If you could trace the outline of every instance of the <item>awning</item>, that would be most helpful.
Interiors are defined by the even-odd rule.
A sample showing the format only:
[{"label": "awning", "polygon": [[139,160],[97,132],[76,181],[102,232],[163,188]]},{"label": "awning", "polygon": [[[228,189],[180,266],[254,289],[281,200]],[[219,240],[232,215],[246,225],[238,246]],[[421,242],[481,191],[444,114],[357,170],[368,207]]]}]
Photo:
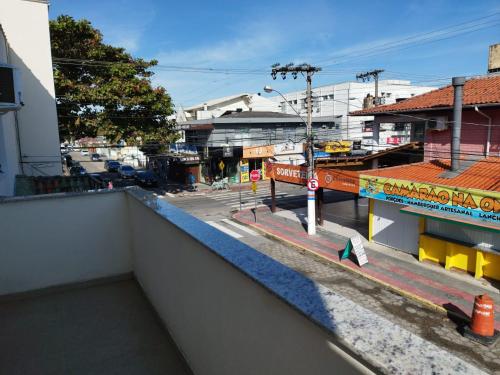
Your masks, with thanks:
[{"label": "awning", "polygon": [[437,220],[445,221],[468,226],[472,226],[478,229],[495,232],[500,231],[500,223],[496,224],[496,223],[479,220],[465,217],[433,211],[409,206],[400,209],[400,212],[413,215],[422,216]]}]

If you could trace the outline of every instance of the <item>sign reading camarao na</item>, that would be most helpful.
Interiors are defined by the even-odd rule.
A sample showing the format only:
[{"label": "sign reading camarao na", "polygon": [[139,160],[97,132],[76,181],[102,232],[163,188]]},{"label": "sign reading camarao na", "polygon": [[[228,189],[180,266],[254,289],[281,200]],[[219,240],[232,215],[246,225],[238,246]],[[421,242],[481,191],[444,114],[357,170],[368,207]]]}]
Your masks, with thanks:
[{"label": "sign reading camarao na", "polygon": [[414,183],[409,181],[389,178],[383,178],[365,175],[360,175],[360,196],[386,201],[394,203],[414,206],[434,211],[438,211],[447,214],[455,214],[468,217],[498,223],[500,223],[500,193],[492,191],[485,191],[473,189],[462,189],[422,183]]}]

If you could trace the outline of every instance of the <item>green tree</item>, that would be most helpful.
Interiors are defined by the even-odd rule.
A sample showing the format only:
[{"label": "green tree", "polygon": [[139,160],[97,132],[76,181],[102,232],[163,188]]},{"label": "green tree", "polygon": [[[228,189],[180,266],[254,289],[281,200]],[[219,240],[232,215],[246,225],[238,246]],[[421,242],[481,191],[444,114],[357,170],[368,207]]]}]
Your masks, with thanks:
[{"label": "green tree", "polygon": [[134,58],[122,48],[104,44],[101,32],[93,27],[88,20],[76,20],[66,15],[62,15],[50,21],[50,29],[60,136],[61,139],[76,139],[87,136],[92,137],[103,135],[113,142],[123,139],[130,143],[137,143],[136,139],[141,139],[165,143],[175,139],[174,122],[166,119],[174,112],[171,98],[162,86],[154,87],[151,81],[153,74],[151,68],[158,64],[156,60],[147,61],[140,58]]}]

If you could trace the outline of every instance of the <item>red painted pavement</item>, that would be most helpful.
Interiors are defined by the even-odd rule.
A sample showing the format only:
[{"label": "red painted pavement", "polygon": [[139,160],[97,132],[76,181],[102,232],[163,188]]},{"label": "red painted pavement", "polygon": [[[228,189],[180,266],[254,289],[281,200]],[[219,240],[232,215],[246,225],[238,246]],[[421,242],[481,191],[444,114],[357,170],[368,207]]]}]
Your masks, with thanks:
[{"label": "red painted pavement", "polygon": [[[369,265],[362,268],[349,259],[341,261],[343,265],[369,276],[380,281],[429,301],[445,308],[449,303],[467,314],[472,308],[472,304],[474,300],[474,296],[461,290],[448,286],[401,268],[395,265],[387,265],[388,262],[379,262],[378,260],[371,258]],[[331,241],[318,237],[309,237],[305,232],[297,230],[278,221],[273,220],[266,210],[263,208],[261,216],[257,216],[257,224],[254,220],[253,215],[249,210],[235,214],[234,218],[248,225],[261,229],[287,241],[308,249],[336,263],[340,263],[339,255],[339,251],[343,249],[344,245],[336,244]],[[445,293],[450,294],[463,301],[463,303],[458,303],[417,287],[419,282],[429,288],[438,290]],[[407,278],[407,282],[390,277],[387,271]],[[500,330],[500,314],[496,314],[495,328]],[[317,246],[318,245],[331,249],[333,253],[325,250]],[[495,306],[495,311],[500,312],[500,306]],[[245,217],[249,215],[253,216]]]}]

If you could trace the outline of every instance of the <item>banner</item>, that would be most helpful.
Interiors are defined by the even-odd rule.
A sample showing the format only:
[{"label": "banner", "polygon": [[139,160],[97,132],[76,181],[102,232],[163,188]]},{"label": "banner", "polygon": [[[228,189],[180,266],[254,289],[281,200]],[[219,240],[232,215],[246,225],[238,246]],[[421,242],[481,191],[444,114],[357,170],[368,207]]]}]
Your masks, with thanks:
[{"label": "banner", "polygon": [[250,180],[249,175],[249,164],[247,159],[242,159],[240,162],[240,175],[241,181],[242,183],[251,181]]},{"label": "banner", "polygon": [[[359,177],[358,172],[354,171],[337,169],[317,168],[313,176],[319,180],[319,187],[329,189],[355,193],[359,193]],[[276,180],[301,185],[306,185],[307,181],[307,168],[304,166],[295,166],[287,164],[272,163],[268,162],[266,165],[267,171],[267,176]]]},{"label": "banner", "polygon": [[456,188],[425,183],[418,183],[405,180],[378,177],[366,175],[360,175],[360,188],[359,192],[360,196],[381,200],[403,205],[408,205],[433,211],[438,211],[447,214],[453,214],[496,223],[500,223],[500,193],[493,191],[486,191],[475,189]]},{"label": "banner", "polygon": [[267,146],[243,146],[243,158],[247,159],[254,158],[265,158],[274,156],[274,145],[271,145]]}]

